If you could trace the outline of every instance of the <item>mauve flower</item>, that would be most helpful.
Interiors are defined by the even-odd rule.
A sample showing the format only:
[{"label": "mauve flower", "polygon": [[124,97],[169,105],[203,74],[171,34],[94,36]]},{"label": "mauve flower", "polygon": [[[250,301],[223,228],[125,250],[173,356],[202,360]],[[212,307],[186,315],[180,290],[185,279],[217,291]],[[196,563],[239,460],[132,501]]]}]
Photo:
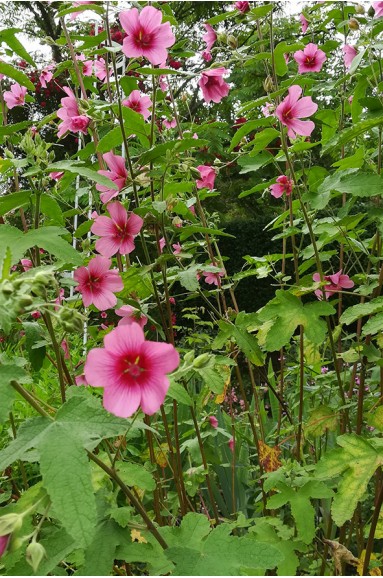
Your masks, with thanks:
[{"label": "mauve flower", "polygon": [[121,190],[125,187],[128,175],[125,160],[122,156],[116,155],[111,152],[103,154],[103,158],[110,170],[99,170],[98,173],[112,180],[118,187],[118,189],[113,189],[103,185],[97,184],[96,189],[102,193],[100,196],[102,202],[106,203],[118,195]]},{"label": "mauve flower", "polygon": [[382,16],[383,16],[383,1],[374,1],[376,2],[372,2],[372,6],[375,12],[374,17],[379,18]]},{"label": "mauve flower", "polygon": [[210,52],[206,50],[201,53],[201,55],[202,57],[205,62],[210,62],[212,60],[212,56]]},{"label": "mauve flower", "polygon": [[217,35],[216,33],[210,24],[206,23],[203,24],[207,32],[202,36],[204,42],[206,42],[206,51],[210,53],[211,49],[213,46],[217,39]]},{"label": "mauve flower", "polygon": [[59,295],[55,300],[55,308],[54,306],[55,311],[58,311],[61,305],[65,298],[64,296],[65,294],[65,290],[62,288],[61,287],[59,291]]},{"label": "mauve flower", "polygon": [[228,442],[229,449],[230,449],[232,453],[234,453],[235,447],[235,442],[233,437],[231,437]]},{"label": "mauve flower", "polygon": [[111,259],[101,256],[97,256],[90,260],[87,267],[83,266],[74,271],[74,279],[78,284],[75,290],[81,293],[84,306],[88,307],[92,304],[101,311],[116,307],[117,299],[114,293],[123,290],[123,282],[117,270],[110,270],[111,263]]},{"label": "mauve flower", "polygon": [[329,370],[328,367],[324,366],[322,367],[321,368],[321,374],[325,374],[328,373]]},{"label": "mauve flower", "polygon": [[175,128],[177,124],[176,119],[168,120],[166,119],[162,121],[163,125],[168,129]]},{"label": "mauve flower", "polygon": [[104,216],[97,216],[91,228],[91,232],[100,237],[96,242],[95,247],[98,252],[106,257],[110,257],[118,253],[125,255],[130,253],[135,249],[134,238],[141,230],[143,223],[143,219],[134,213],[128,213],[121,203],[117,201],[108,204],[107,207],[110,217]]},{"label": "mauve flower", "polygon": [[16,83],[11,86],[10,91],[4,91],[4,99],[7,105],[8,109],[12,109],[17,106],[23,106],[25,103],[25,96],[27,92],[27,88],[22,86]]},{"label": "mauve flower", "polygon": [[[71,3],[74,8],[82,5],[90,5],[95,4],[95,2],[90,0],[79,0]],[[72,13],[71,14],[70,18],[72,21],[75,20],[81,13],[81,11],[77,11]]]},{"label": "mauve flower", "polygon": [[311,97],[300,97],[302,93],[302,88],[296,84],[288,88],[288,95],[279,105],[276,110],[276,115],[282,123],[284,125],[288,127],[288,136],[293,139],[297,135],[310,136],[316,125],[311,121],[302,121],[301,119],[312,115],[317,111],[318,105],[312,101]]},{"label": "mauve flower", "polygon": [[169,387],[169,380],[166,376],[179,366],[179,354],[172,344],[145,341],[144,331],[136,322],[130,325],[117,327],[104,337],[104,347],[91,350],[88,354],[84,370],[86,379],[93,387],[104,387],[103,405],[105,409],[118,417],[127,418],[133,415],[140,405],[145,414],[151,415],[160,409]]},{"label": "mauve flower", "polygon": [[173,249],[173,254],[176,255],[180,254],[182,251],[182,247],[180,243],[175,243],[177,244],[173,244],[172,247],[174,250]]},{"label": "mauve flower", "polygon": [[123,318],[118,322],[118,326],[129,325],[133,323],[137,323],[142,328],[147,324],[148,319],[140,310],[133,307],[129,305],[125,305],[115,311],[116,314]]},{"label": "mauve flower", "polygon": [[23,270],[26,271],[30,270],[33,266],[33,264],[31,260],[29,259],[22,259],[20,260]]},{"label": "mauve flower", "polygon": [[201,274],[206,278],[204,279],[207,284],[211,284],[213,285],[220,286],[221,282],[220,278],[224,276],[225,275],[225,271],[226,270],[222,269],[220,271],[216,272],[209,272],[205,271]]},{"label": "mauve flower", "polygon": [[141,94],[139,90],[133,90],[130,94],[128,98],[122,101],[123,105],[142,115],[145,120],[151,115],[151,111],[149,109],[153,104],[151,100],[148,96]]},{"label": "mauve flower", "polygon": [[8,535],[0,536],[0,558],[3,556],[7,549],[11,536],[11,534],[6,534]]},{"label": "mauve flower", "polygon": [[266,117],[272,116],[274,111],[274,105],[271,103],[265,103],[265,105],[261,108],[262,114]]},{"label": "mauve flower", "polygon": [[176,303],[176,301],[174,297],[169,297],[169,303],[173,305],[177,304]]},{"label": "mauve flower", "polygon": [[59,125],[58,136],[59,138],[64,135],[67,131],[76,132],[82,132],[83,134],[87,134],[87,130],[90,120],[86,115],[80,115],[75,95],[69,87],[62,87],[68,96],[61,99],[62,108],[57,111],[57,115],[62,121]]},{"label": "mauve flower", "polygon": [[165,246],[166,245],[166,241],[164,237],[163,237],[161,239],[160,237],[158,244],[159,244],[159,248],[161,254],[162,253]]},{"label": "mauve flower", "polygon": [[234,6],[237,10],[243,14],[244,14],[250,10],[250,5],[248,1],[238,1],[236,2],[235,2]]},{"label": "mauve flower", "polygon": [[40,312],[36,310],[36,311],[31,312],[31,317],[36,320],[42,317],[41,312]]},{"label": "mauve flower", "polygon": [[[338,273],[331,275],[324,276],[324,281],[326,281],[326,285],[324,286],[325,298],[328,299],[336,292],[354,287],[354,282],[350,279],[348,275],[342,274],[342,269]],[[319,289],[314,292],[317,297],[320,301],[323,297],[323,289]],[[320,274],[316,272],[313,276],[313,280],[317,282],[321,282]]]},{"label": "mauve flower", "polygon": [[285,175],[280,175],[276,180],[277,182],[269,187],[273,197],[277,198],[281,197],[285,193],[287,197],[291,194],[293,185],[293,181]]},{"label": "mauve flower", "polygon": [[51,71],[53,67],[52,65],[49,65],[41,71],[39,78],[40,83],[43,88],[47,88],[47,83],[51,81],[53,77],[53,73]]},{"label": "mauve flower", "polygon": [[57,172],[53,172],[49,173],[49,177],[54,180],[57,181],[58,181],[63,177],[64,173],[64,171],[55,171]]},{"label": "mauve flower", "polygon": [[218,426],[218,421],[216,417],[214,416],[209,416],[209,422],[212,428],[213,427],[215,430]]},{"label": "mauve flower", "polygon": [[136,8],[121,12],[119,16],[121,24],[127,35],[123,41],[123,51],[126,56],[130,58],[135,58],[144,57],[153,65],[157,65],[167,60],[168,53],[167,48],[171,46],[175,43],[175,37],[168,22],[162,24],[162,12],[151,6],[145,6],[140,13]]},{"label": "mauve flower", "polygon": [[230,87],[224,80],[222,76],[228,72],[224,67],[220,67],[204,71],[203,71],[200,79],[198,83],[202,91],[205,102],[210,103],[211,101],[218,103],[225,97],[228,95]]},{"label": "mauve flower", "polygon": [[346,68],[349,69],[351,66],[353,59],[357,56],[358,52],[353,46],[347,44],[342,47],[344,63]]},{"label": "mauve flower", "polygon": [[319,72],[327,58],[325,53],[315,44],[310,43],[305,46],[304,50],[300,50],[294,53],[293,57],[298,64],[298,71],[300,74],[310,72]]},{"label": "mauve flower", "polygon": [[308,28],[309,24],[308,20],[306,18],[303,13],[300,14],[300,18],[302,34],[305,34]]},{"label": "mauve flower", "polygon": [[70,360],[70,355],[69,348],[67,340],[63,339],[61,343],[61,347],[64,352],[64,359],[68,360],[69,358]]},{"label": "mauve flower", "polygon": [[96,77],[101,81],[105,80],[108,74],[106,66],[106,63],[104,58],[100,57],[99,59],[95,60],[94,64]]},{"label": "mauve flower", "polygon": [[76,60],[82,63],[82,72],[83,76],[92,76],[93,72],[93,61],[91,60],[86,60],[85,54],[81,54],[76,56]]},{"label": "mauve flower", "polygon": [[195,168],[200,172],[201,178],[196,180],[196,187],[199,189],[205,188],[209,188],[210,190],[214,189],[214,182],[216,177],[216,173],[215,169],[210,166],[206,165],[200,165]]}]

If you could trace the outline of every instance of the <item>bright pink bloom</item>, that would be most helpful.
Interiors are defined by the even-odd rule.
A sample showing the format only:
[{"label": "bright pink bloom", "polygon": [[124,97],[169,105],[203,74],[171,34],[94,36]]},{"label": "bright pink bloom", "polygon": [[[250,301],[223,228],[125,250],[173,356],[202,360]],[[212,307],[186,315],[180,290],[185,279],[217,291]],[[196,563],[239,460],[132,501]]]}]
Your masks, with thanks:
[{"label": "bright pink bloom", "polygon": [[140,310],[133,307],[129,305],[125,305],[115,311],[116,314],[123,318],[118,322],[118,326],[129,325],[133,323],[137,323],[142,328],[147,324],[148,318],[143,314],[142,314]]},{"label": "bright pink bloom", "polygon": [[17,106],[23,106],[25,103],[25,96],[27,92],[27,88],[22,86],[16,83],[11,86],[10,91],[4,91],[4,99],[7,105],[8,109],[12,109]]},{"label": "bright pink bloom", "polygon": [[236,2],[235,2],[234,6],[237,10],[243,14],[244,14],[250,10],[250,5],[248,1],[238,1]]},{"label": "bright pink bloom", "polygon": [[212,60],[212,56],[210,52],[206,50],[201,53],[202,58],[206,61],[204,62],[210,62]]},{"label": "bright pink bloom", "polygon": [[38,135],[38,130],[36,126],[34,125],[30,127],[30,132],[31,130],[32,137],[35,137],[37,133]]},{"label": "bright pink bloom", "polygon": [[205,278],[205,282],[208,284],[217,285],[215,286],[220,286],[221,283],[220,278],[224,276],[226,274],[225,273],[224,269],[221,269],[218,273],[204,271],[202,274]]},{"label": "bright pink bloom", "polygon": [[68,360],[69,358],[70,360],[70,355],[68,343],[64,338],[61,343],[61,347],[64,352],[64,359]]},{"label": "bright pink bloom", "polygon": [[67,131],[76,132],[82,132],[83,134],[87,134],[87,130],[90,120],[86,115],[80,115],[75,95],[69,87],[62,87],[68,96],[61,99],[62,108],[57,111],[57,115],[62,121],[59,126],[58,135],[60,139]]},{"label": "bright pink bloom", "polygon": [[36,320],[40,318],[41,318],[41,314],[40,312],[36,310],[31,313],[31,317]]},{"label": "bright pink bloom", "polygon": [[148,96],[141,94],[139,90],[133,90],[130,94],[128,98],[122,101],[122,104],[127,107],[142,115],[145,120],[151,115],[151,111],[149,109],[153,104],[151,100]]},{"label": "bright pink bloom", "polygon": [[302,12],[300,15],[300,20],[301,24],[302,34],[305,34],[308,28],[309,24],[308,20],[306,18]]},{"label": "bright pink bloom", "polygon": [[[324,281],[326,281],[326,285],[324,286],[325,298],[328,299],[332,296],[333,293],[340,291],[343,289],[349,289],[354,286],[354,282],[350,279],[348,275],[342,274],[342,269],[337,273],[332,275],[324,276]],[[323,297],[323,293],[322,289],[315,290],[315,295],[321,300]],[[313,275],[313,280],[317,282],[321,281],[319,272]]]},{"label": "bright pink bloom", "polygon": [[102,311],[113,307],[117,304],[117,299],[114,293],[123,290],[123,282],[117,270],[110,270],[111,263],[111,259],[101,256],[97,256],[90,260],[87,267],[83,266],[77,269],[74,273],[74,278],[78,285],[75,289],[81,293],[84,306],[89,307],[92,303],[98,309]]},{"label": "bright pink bloom", "polygon": [[265,103],[265,105],[261,108],[262,114],[266,117],[273,116],[274,106],[272,103]]},{"label": "bright pink bloom", "polygon": [[209,422],[212,428],[213,427],[215,430],[218,426],[218,421],[216,417],[214,416],[209,416]]},{"label": "bright pink bloom", "polygon": [[54,66],[50,65],[45,68],[42,71],[39,77],[39,79],[40,83],[43,88],[47,88],[47,83],[51,81],[53,77],[53,73],[51,71],[53,67]]},{"label": "bright pink bloom", "polygon": [[175,128],[177,124],[176,119],[168,120],[166,119],[162,121],[163,125],[168,129]]},{"label": "bright pink bloom", "polygon": [[117,201],[108,204],[107,207],[110,217],[101,215],[96,218],[91,228],[91,232],[100,237],[96,242],[95,247],[100,254],[106,257],[110,257],[118,253],[125,255],[130,253],[135,249],[134,238],[141,230],[143,223],[143,219],[134,213],[128,213],[121,203]]},{"label": "bright pink bloom", "polygon": [[168,85],[166,79],[166,75],[161,75],[159,78],[159,83],[160,89],[164,92],[166,92],[168,89]]},{"label": "bright pink bloom", "polygon": [[166,241],[164,237],[160,238],[158,243],[159,245],[160,253],[162,253],[164,248],[166,244]]},{"label": "bright pink bloom", "polygon": [[64,171],[56,171],[58,172],[53,172],[49,173],[50,178],[56,181],[59,181],[63,176],[65,174]]},{"label": "bright pink bloom", "polygon": [[169,297],[169,303],[173,305],[177,304],[176,303],[176,301],[174,297]]},{"label": "bright pink bloom", "polygon": [[31,260],[29,259],[21,259],[20,261],[24,271],[26,271],[30,270],[33,266],[33,264]]},{"label": "bright pink bloom", "polygon": [[312,101],[311,97],[300,97],[302,93],[302,88],[296,84],[288,88],[288,95],[279,105],[276,110],[276,115],[283,124],[288,127],[288,134],[290,138],[294,138],[298,135],[306,136],[310,136],[316,125],[311,121],[303,121],[299,119],[313,115],[317,111],[318,105]]},{"label": "bright pink bloom", "polygon": [[216,41],[217,39],[217,35],[216,33],[210,24],[206,23],[202,25],[206,28],[206,32],[202,37],[204,41],[205,43],[206,41],[206,50],[209,54],[211,50],[211,49]]},{"label": "bright pink bloom", "polygon": [[348,69],[350,68],[352,63],[353,59],[357,56],[358,52],[353,46],[345,44],[342,48],[345,67]]},{"label": "bright pink bloom", "polygon": [[100,315],[102,319],[106,319],[108,315],[107,314],[104,310]]},{"label": "bright pink bloom", "polygon": [[225,68],[221,67],[204,71],[203,71],[200,79],[198,83],[202,91],[205,102],[210,103],[211,101],[218,103],[225,97],[228,95],[230,87],[223,79],[223,75],[228,72]]},{"label": "bright pink bloom", "polygon": [[210,166],[206,165],[200,165],[195,168],[200,172],[201,178],[196,181],[196,185],[198,189],[207,188],[211,190],[214,189],[214,184],[216,176],[216,170]]},{"label": "bright pink bloom", "polygon": [[107,77],[108,73],[105,60],[104,58],[100,57],[99,59],[95,60],[94,64],[95,68],[95,74],[97,78],[101,81],[104,81]]},{"label": "bright pink bloom", "polygon": [[298,64],[298,71],[300,74],[310,72],[319,72],[327,58],[325,53],[315,44],[310,43],[305,46],[304,51],[300,50],[294,53],[293,57]]},{"label": "bright pink bloom", "polygon": [[123,41],[123,51],[126,56],[130,58],[135,58],[144,57],[153,65],[157,65],[167,60],[168,53],[167,48],[171,46],[175,43],[175,37],[168,22],[161,24],[162,20],[162,12],[151,6],[145,6],[140,13],[136,7],[120,13],[120,21],[123,28],[127,34]]},{"label": "bright pink bloom", "polygon": [[382,16],[383,16],[383,1],[374,1],[376,2],[372,2],[372,6],[375,12],[374,17],[379,18]]},{"label": "bright pink bloom", "polygon": [[180,243],[177,243],[172,245],[173,249],[174,249],[173,254],[176,255],[180,254],[182,251],[182,247]]},{"label": "bright pink bloom", "polygon": [[86,58],[84,54],[80,54],[82,55],[76,56],[76,60],[82,62],[82,72],[83,76],[92,76],[93,72],[93,61],[91,60],[86,60]]},{"label": "bright pink bloom", "polygon": [[98,184],[96,185],[96,189],[102,193],[100,196],[102,202],[106,203],[118,195],[121,190],[125,187],[128,175],[125,160],[122,156],[116,155],[111,152],[103,154],[103,158],[110,170],[99,170],[98,173],[109,178],[111,180],[118,186],[118,190],[110,188],[106,186]]},{"label": "bright pink bloom", "polygon": [[145,414],[151,415],[158,411],[164,400],[170,384],[166,374],[175,370],[179,364],[179,354],[172,344],[145,341],[144,331],[136,322],[128,326],[117,327],[104,337],[104,348],[93,349],[88,354],[84,370],[87,381],[94,387],[104,387],[103,404],[106,410],[120,417],[127,418],[133,415],[140,405]]},{"label": "bright pink bloom", "polygon": [[276,180],[277,182],[269,187],[273,197],[277,198],[281,197],[284,193],[288,196],[292,193],[293,181],[286,176],[281,174]]},{"label": "bright pink bloom", "polygon": [[232,453],[234,453],[235,447],[235,442],[233,437],[231,437],[228,442],[229,449],[230,449]]},{"label": "bright pink bloom", "polygon": [[9,535],[0,536],[0,558],[3,556],[7,549],[11,536],[11,534],[7,534]]}]

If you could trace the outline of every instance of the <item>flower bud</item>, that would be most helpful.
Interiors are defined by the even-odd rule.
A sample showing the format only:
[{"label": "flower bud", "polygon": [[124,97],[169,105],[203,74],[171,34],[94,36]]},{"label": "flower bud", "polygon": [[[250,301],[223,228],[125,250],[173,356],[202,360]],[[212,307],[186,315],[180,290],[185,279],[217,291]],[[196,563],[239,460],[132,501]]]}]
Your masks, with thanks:
[{"label": "flower bud", "polygon": [[263,87],[265,91],[266,92],[271,93],[269,92],[273,92],[274,88],[273,78],[272,80],[271,76],[267,76],[265,80],[263,82]]},{"label": "flower bud", "polygon": [[232,35],[229,35],[227,38],[227,42],[228,46],[232,48],[232,49],[236,49],[238,46],[238,41],[236,37]]},{"label": "flower bud", "polygon": [[222,33],[222,32],[217,35],[217,39],[218,43],[222,44],[226,44],[227,42],[227,37],[226,33]]},{"label": "flower bud", "polygon": [[363,5],[359,4],[358,3],[355,7],[355,10],[357,14],[365,14],[365,9]]},{"label": "flower bud", "polygon": [[358,30],[359,28],[359,24],[358,20],[354,18],[350,18],[348,24],[350,29],[353,30]]},{"label": "flower bud", "polygon": [[11,295],[14,291],[14,285],[8,280],[4,280],[1,285],[1,291],[5,297],[7,297]]},{"label": "flower bud", "polygon": [[210,354],[206,353],[204,353],[200,355],[193,361],[193,367],[197,368],[201,368],[207,365],[210,359]]},{"label": "flower bud", "polygon": [[79,312],[75,309],[73,309],[66,307],[61,307],[59,313],[59,319],[62,326],[65,331],[69,333],[80,332],[83,330],[83,318]]},{"label": "flower bud", "polygon": [[8,535],[17,530],[21,528],[23,519],[22,515],[14,513],[10,513],[0,517],[0,536],[4,536]]},{"label": "flower bud", "polygon": [[194,351],[189,351],[185,354],[184,359],[185,363],[188,364],[192,363],[194,359],[195,356]]},{"label": "flower bud", "polygon": [[44,547],[38,542],[33,541],[27,546],[26,553],[26,560],[30,565],[35,573],[37,573],[38,568],[43,558],[46,557],[46,552]]}]

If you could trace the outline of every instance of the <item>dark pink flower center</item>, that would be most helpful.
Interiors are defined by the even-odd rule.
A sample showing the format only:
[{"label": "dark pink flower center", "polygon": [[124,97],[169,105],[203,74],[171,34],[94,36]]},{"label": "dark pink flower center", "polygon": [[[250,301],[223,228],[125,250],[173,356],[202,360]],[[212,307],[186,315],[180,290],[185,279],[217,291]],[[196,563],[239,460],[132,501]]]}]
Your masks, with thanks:
[{"label": "dark pink flower center", "polygon": [[134,358],[128,357],[123,359],[122,366],[122,373],[127,374],[134,379],[139,378],[144,370],[144,368],[139,365],[140,361],[140,356],[138,355]]},{"label": "dark pink flower center", "polygon": [[152,43],[152,34],[148,33],[141,29],[142,30],[139,30],[134,39],[137,45],[141,48],[148,48]]},{"label": "dark pink flower center", "polygon": [[314,64],[316,59],[315,56],[307,56],[305,60],[306,64],[310,65]]},{"label": "dark pink flower center", "polygon": [[139,101],[134,101],[132,102],[131,102],[129,107],[133,110],[137,112],[140,112],[141,108],[140,103]]},{"label": "dark pink flower center", "polygon": [[292,118],[292,116],[291,109],[288,110],[283,112],[283,118],[287,120],[293,119]]}]

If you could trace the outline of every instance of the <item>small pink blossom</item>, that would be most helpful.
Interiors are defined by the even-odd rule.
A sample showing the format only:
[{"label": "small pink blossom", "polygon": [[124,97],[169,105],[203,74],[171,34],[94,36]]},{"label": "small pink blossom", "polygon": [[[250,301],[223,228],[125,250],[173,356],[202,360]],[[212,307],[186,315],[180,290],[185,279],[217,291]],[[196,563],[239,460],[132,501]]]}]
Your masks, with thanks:
[{"label": "small pink blossom", "polygon": [[213,46],[217,39],[217,35],[216,33],[210,24],[206,23],[203,24],[206,30],[206,32],[202,37],[203,39],[206,44],[206,48],[205,50],[209,53],[210,53]]},{"label": "small pink blossom", "polygon": [[53,66],[49,65],[42,70],[40,75],[39,78],[40,83],[43,88],[47,88],[47,83],[48,83],[52,80],[53,76],[52,70]]},{"label": "small pink blossom", "polygon": [[180,255],[178,254],[182,253],[182,247],[180,243],[176,243],[172,245],[173,250],[174,248],[173,254],[176,255]]},{"label": "small pink blossom", "polygon": [[287,197],[291,194],[293,186],[293,181],[285,175],[281,175],[276,179],[276,183],[270,186],[271,195],[276,198],[280,198],[285,193]]},{"label": "small pink blossom", "polygon": [[163,125],[168,129],[175,128],[177,124],[175,117],[174,119],[170,120],[170,121],[166,119],[162,121]]},{"label": "small pink blossom", "polygon": [[325,53],[315,44],[310,43],[305,46],[304,50],[300,50],[294,53],[293,57],[298,64],[298,71],[301,75],[302,73],[315,72],[319,72],[327,58]]},{"label": "small pink blossom", "polygon": [[209,422],[212,428],[213,427],[215,430],[218,426],[218,422],[219,423],[216,417],[214,416],[209,416]]},{"label": "small pink blossom", "polygon": [[5,91],[3,96],[8,108],[8,109],[12,109],[17,106],[23,106],[25,103],[25,97],[27,92],[27,88],[22,86],[17,83],[11,85],[10,91]]},{"label": "small pink blossom", "polygon": [[115,311],[116,314],[123,318],[118,322],[118,326],[129,325],[133,323],[138,323],[141,328],[145,326],[148,320],[148,319],[140,310],[133,307],[129,305],[125,305]]},{"label": "small pink blossom", "polygon": [[127,107],[142,115],[145,120],[151,115],[151,111],[149,109],[153,104],[151,100],[148,96],[141,94],[139,90],[133,90],[130,94],[128,98],[122,101],[122,104]]},{"label": "small pink blossom", "polygon": [[100,316],[102,319],[106,319],[108,315],[104,310],[103,312],[101,312]]},{"label": "small pink blossom", "polygon": [[89,307],[92,303],[98,309],[102,311],[115,307],[117,299],[114,293],[123,290],[123,282],[117,270],[110,270],[111,263],[111,259],[101,256],[97,256],[90,260],[87,267],[83,266],[74,271],[74,279],[78,284],[75,290],[81,293],[84,306]]},{"label": "small pink blossom", "polygon": [[86,60],[86,58],[84,54],[79,54],[81,55],[76,56],[76,60],[82,63],[82,72],[83,76],[88,76],[86,77],[92,76],[93,72],[93,61],[91,60]]},{"label": "small pink blossom", "polygon": [[324,366],[322,367],[321,368],[321,374],[327,374],[329,370],[328,367]]},{"label": "small pink blossom", "polygon": [[224,80],[222,76],[228,72],[224,67],[220,67],[204,71],[203,71],[198,84],[202,90],[203,97],[206,103],[210,103],[211,101],[218,103],[225,97],[228,95],[230,88],[228,84]]},{"label": "small pink blossom", "polygon": [[353,101],[353,95],[350,95],[348,99],[349,104],[351,105]]},{"label": "small pink blossom", "polygon": [[145,414],[152,415],[159,410],[164,401],[169,385],[167,374],[175,370],[179,364],[179,354],[172,344],[146,341],[142,328],[136,322],[129,325],[117,327],[104,337],[104,348],[93,349],[88,354],[84,370],[86,379],[93,387],[104,387],[103,405],[105,409],[118,417],[127,418],[133,415],[140,406]]},{"label": "small pink blossom", "polygon": [[301,13],[299,18],[300,18],[302,34],[305,34],[308,28],[309,24],[308,20],[306,18],[303,13]]},{"label": "small pink blossom", "polygon": [[36,126],[34,125],[30,127],[30,132],[31,130],[32,137],[34,137],[38,134],[38,130]]},{"label": "small pink blossom", "polygon": [[134,213],[128,213],[121,203],[117,201],[108,204],[107,207],[110,217],[104,216],[97,216],[91,228],[91,232],[100,237],[96,242],[95,247],[98,252],[106,257],[110,257],[118,253],[125,255],[130,253],[135,249],[134,237],[138,235],[143,225],[143,219]]},{"label": "small pink blossom", "polygon": [[248,1],[238,1],[236,2],[235,2],[234,6],[237,10],[243,14],[244,14],[250,10],[250,5]]},{"label": "small pink blossom", "polygon": [[59,181],[64,175],[65,174],[64,171],[56,171],[58,172],[53,172],[49,173],[50,178],[56,181]]},{"label": "small pink blossom", "polygon": [[207,284],[211,284],[216,286],[220,286],[221,284],[221,277],[225,276],[225,271],[226,270],[222,269],[220,271],[216,272],[211,272],[205,271],[201,274],[205,277],[205,281]]},{"label": "small pink blossom", "polygon": [[29,259],[22,259],[20,260],[23,270],[26,271],[30,270],[33,266],[33,264],[31,260]]},{"label": "small pink blossom", "polygon": [[228,442],[228,445],[231,452],[234,453],[235,449],[235,442],[233,437],[231,437]]},{"label": "small pink blossom", "polygon": [[164,248],[166,244],[166,241],[164,237],[160,238],[158,242],[159,246],[160,253],[162,253]]},{"label": "small pink blossom", "polygon": [[76,386],[87,386],[89,385],[85,377],[85,373],[75,376],[75,382]]},{"label": "small pink blossom", "polygon": [[262,114],[266,117],[272,116],[275,108],[274,109],[274,105],[271,103],[265,103],[265,105],[261,108]]},{"label": "small pink blossom", "polygon": [[31,312],[31,317],[36,320],[42,317],[41,312],[40,312],[36,310],[36,311]]},{"label": "small pink blossom", "polygon": [[169,302],[171,305],[175,305],[176,303],[176,301],[174,297],[169,297]]},{"label": "small pink blossom", "polygon": [[[89,0],[77,0],[79,1],[72,2],[72,6],[75,7],[81,6],[84,5],[90,5],[90,6],[96,2]],[[72,13],[71,14],[70,18],[72,21],[75,20],[81,13],[81,11],[77,11]]]},{"label": "small pink blossom", "polygon": [[196,180],[196,185],[198,189],[207,188],[214,190],[214,184],[216,176],[216,170],[210,166],[206,165],[200,165],[195,168],[200,172],[201,178]]},{"label": "small pink blossom", "polygon": [[7,549],[11,536],[11,534],[7,534],[7,535],[0,536],[0,558],[3,556]]},{"label": "small pink blossom", "polygon": [[347,44],[342,47],[344,63],[346,69],[350,69],[353,59],[357,56],[358,52],[353,46]]},{"label": "small pink blossom", "polygon": [[96,189],[102,193],[100,196],[102,202],[106,203],[118,195],[121,190],[125,187],[128,176],[125,160],[122,156],[116,155],[111,152],[103,154],[103,158],[110,170],[99,170],[98,173],[110,179],[117,185],[118,189],[113,189],[103,185],[97,184]]},{"label": "small pink blossom", "polygon": [[61,305],[64,300],[65,290],[62,288],[61,287],[59,291],[59,295],[55,300],[55,308],[54,306],[55,311],[58,311]]},{"label": "small pink blossom", "polygon": [[58,135],[60,139],[67,131],[76,132],[82,132],[83,134],[87,134],[87,130],[90,120],[86,115],[80,115],[75,95],[69,87],[62,87],[68,96],[61,99],[62,108],[57,111],[57,115],[62,121],[59,125]]},{"label": "small pink blossom", "polygon": [[130,58],[137,58],[144,57],[154,66],[166,61],[168,54],[168,48],[175,43],[175,37],[171,29],[169,22],[162,23],[162,12],[151,6],[145,6],[140,12],[135,8],[121,12],[119,16],[121,24],[127,35],[123,41],[123,51],[126,56]]},{"label": "small pink blossom", "polygon": [[[338,273],[331,275],[324,276],[324,280],[326,283],[324,286],[325,298],[328,299],[336,292],[354,287],[354,282],[350,279],[348,275],[342,274],[342,269]],[[323,293],[322,289],[315,290],[315,294],[320,301],[323,297]],[[316,272],[313,276],[313,280],[317,282],[321,282],[320,274]]]},{"label": "small pink blossom", "polygon": [[107,78],[108,74],[106,63],[104,58],[100,57],[99,59],[95,60],[94,64],[96,77],[101,81],[103,81]]},{"label": "small pink blossom", "polygon": [[296,84],[288,88],[288,95],[278,106],[276,110],[276,115],[282,123],[284,125],[288,127],[288,136],[293,139],[297,135],[310,136],[315,127],[314,123],[311,121],[303,121],[300,119],[313,115],[317,110],[318,106],[309,96],[300,98],[302,93],[302,88]]},{"label": "small pink blossom", "polygon": [[64,359],[68,360],[69,358],[70,360],[70,355],[69,348],[67,340],[63,339],[61,343],[61,347],[64,353]]},{"label": "small pink blossom", "polygon": [[160,75],[159,79],[159,83],[160,89],[164,92],[166,92],[168,89],[168,84],[166,80],[166,75]]},{"label": "small pink blossom", "polygon": [[372,6],[375,12],[374,16],[375,18],[379,18],[383,16],[383,1],[374,1],[376,2],[372,2]]},{"label": "small pink blossom", "polygon": [[206,50],[204,50],[201,54],[202,57],[205,62],[210,62],[212,60],[212,56],[210,52]]}]

